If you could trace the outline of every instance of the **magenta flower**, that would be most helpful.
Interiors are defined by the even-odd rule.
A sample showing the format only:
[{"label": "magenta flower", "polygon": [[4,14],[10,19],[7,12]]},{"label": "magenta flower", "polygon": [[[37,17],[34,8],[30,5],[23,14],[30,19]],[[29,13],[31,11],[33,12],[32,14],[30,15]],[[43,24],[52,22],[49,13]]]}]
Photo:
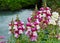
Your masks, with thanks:
[{"label": "magenta flower", "polygon": [[0,39],[4,39],[5,37],[4,36],[0,36]]},{"label": "magenta flower", "polygon": [[[30,41],[36,41],[37,39],[37,32],[28,32],[28,36],[30,39]],[[30,33],[30,34],[29,35],[29,33]]]},{"label": "magenta flower", "polygon": [[40,23],[43,19],[43,17],[37,19],[39,19],[39,21]]},{"label": "magenta flower", "polygon": [[36,31],[32,32],[32,34],[30,36],[30,40],[33,41],[37,41],[37,38],[38,36]]},{"label": "magenta flower", "polygon": [[29,38],[32,32],[31,31],[31,29],[28,29],[25,34],[26,34]]},{"label": "magenta flower", "polygon": [[[14,22],[12,25],[11,23],[9,24],[10,32],[11,34],[12,32],[17,39],[19,36],[19,35],[23,34],[23,33],[25,29],[24,22],[21,22],[19,19],[18,21],[16,20],[12,22]],[[13,27],[13,28],[12,29],[12,27]]]},{"label": "magenta flower", "polygon": [[30,25],[27,25],[27,30],[25,34],[28,36],[31,41],[36,41],[37,39],[38,34],[37,36],[37,31],[36,22],[38,26],[39,21],[37,19],[35,23],[34,22],[28,23]]},{"label": "magenta flower", "polygon": [[33,32],[38,30],[35,28],[31,28],[32,33]]},{"label": "magenta flower", "polygon": [[38,15],[41,14],[39,11],[37,13]]},{"label": "magenta flower", "polygon": [[28,20],[29,23],[31,21],[31,17],[30,17],[26,20]]},{"label": "magenta flower", "polygon": [[9,27],[10,26],[13,24],[9,23]]},{"label": "magenta flower", "polygon": [[41,7],[40,10],[43,11],[44,11],[44,7]]},{"label": "magenta flower", "polygon": [[18,22],[16,21],[14,21],[14,25],[18,25]]},{"label": "magenta flower", "polygon": [[51,11],[50,10],[46,10],[47,15],[48,14],[51,14]]},{"label": "magenta flower", "polygon": [[51,14],[47,14],[46,16],[51,16]]},{"label": "magenta flower", "polygon": [[20,21],[19,23],[18,21],[17,28],[16,27],[17,31],[14,32],[16,33],[14,33],[16,38],[19,37],[17,36],[23,34],[24,30],[25,30],[24,23]]},{"label": "magenta flower", "polygon": [[45,20],[44,23],[48,24],[49,21],[47,20]]},{"label": "magenta flower", "polygon": [[6,41],[1,41],[0,43],[6,43]]},{"label": "magenta flower", "polygon": [[46,14],[47,12],[48,11],[44,10],[41,12]]},{"label": "magenta flower", "polygon": [[46,7],[46,10],[52,10],[48,7]]},{"label": "magenta flower", "polygon": [[31,23],[29,22],[27,22],[26,26],[30,26],[31,28]]},{"label": "magenta flower", "polygon": [[39,19],[36,19],[36,21],[34,23],[35,26],[39,24],[40,23]]},{"label": "magenta flower", "polygon": [[33,41],[37,41],[37,37],[35,36],[31,36],[30,40]]},{"label": "magenta flower", "polygon": [[38,15],[36,15],[35,14],[34,19],[38,19]]},{"label": "magenta flower", "polygon": [[[46,28],[48,24],[50,19],[51,19],[51,11],[50,13],[51,9],[49,7],[43,8],[45,7],[41,7],[40,10],[41,11],[38,11],[36,15],[32,18],[31,19],[29,16],[28,21],[26,25],[26,29],[27,28],[26,34],[29,38],[31,41],[37,41],[37,36],[38,38],[37,32],[39,32],[40,28],[45,29],[45,26]],[[34,22],[30,22],[31,20],[32,19],[36,20]],[[43,28],[43,26],[44,26],[44,27]]]},{"label": "magenta flower", "polygon": [[38,11],[37,14],[37,15],[42,14],[42,11]]}]

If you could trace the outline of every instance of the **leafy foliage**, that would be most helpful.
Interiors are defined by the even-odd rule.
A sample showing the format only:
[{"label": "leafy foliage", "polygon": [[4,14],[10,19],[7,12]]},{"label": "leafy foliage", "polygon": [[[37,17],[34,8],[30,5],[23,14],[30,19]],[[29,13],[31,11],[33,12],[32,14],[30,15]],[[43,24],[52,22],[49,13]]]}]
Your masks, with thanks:
[{"label": "leafy foliage", "polygon": [[[11,10],[12,11],[20,9],[31,5],[35,5],[38,1],[39,5],[41,3],[39,1],[41,0],[36,1],[38,0],[0,0],[0,10]],[[60,0],[47,0],[47,6],[51,7],[53,9],[51,10],[55,10],[60,7]]]},{"label": "leafy foliage", "polygon": [[47,0],[47,5],[53,9],[51,10],[55,10],[59,8],[60,8],[60,0]]},{"label": "leafy foliage", "polygon": [[30,5],[34,5],[36,1],[37,0],[0,0],[0,9],[3,10],[11,10],[12,11],[20,9],[23,7],[29,6]]}]

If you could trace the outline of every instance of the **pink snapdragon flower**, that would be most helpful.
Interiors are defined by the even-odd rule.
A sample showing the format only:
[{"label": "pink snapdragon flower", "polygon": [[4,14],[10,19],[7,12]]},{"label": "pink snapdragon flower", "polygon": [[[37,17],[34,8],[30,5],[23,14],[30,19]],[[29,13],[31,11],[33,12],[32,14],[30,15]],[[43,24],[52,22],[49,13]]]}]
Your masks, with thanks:
[{"label": "pink snapdragon flower", "polygon": [[38,17],[40,16],[36,15],[35,14],[34,19],[38,19]]},{"label": "pink snapdragon flower", "polygon": [[44,7],[41,7],[40,10],[43,11],[45,10]]},{"label": "pink snapdragon flower", "polygon": [[51,8],[47,7],[46,6],[46,10],[51,10]]},{"label": "pink snapdragon flower", "polygon": [[37,41],[37,37],[38,37],[36,30],[35,32],[34,30],[30,36],[30,40],[33,41]]},{"label": "pink snapdragon flower", "polygon": [[36,21],[34,23],[35,26],[39,24],[40,23],[38,18],[37,20],[36,18]]},{"label": "pink snapdragon flower", "polygon": [[29,23],[31,21],[31,17],[30,17],[26,20],[28,20]]},{"label": "pink snapdragon flower", "polygon": [[25,29],[24,22],[21,22],[19,19],[18,21],[17,20],[13,21],[13,25],[11,22],[9,25],[10,31],[8,32],[12,34],[12,32],[17,39],[19,37],[19,35],[23,34],[23,33]]},{"label": "pink snapdragon flower", "polygon": [[32,41],[37,41],[37,36],[31,36],[30,39]]},{"label": "pink snapdragon flower", "polygon": [[48,10],[52,10],[48,7],[44,8],[45,7],[41,7],[40,9],[41,11]]},{"label": "pink snapdragon flower", "polygon": [[42,14],[42,11],[38,11],[37,14],[37,15]]},{"label": "pink snapdragon flower", "polygon": [[27,26],[31,27],[31,23],[29,22],[27,22],[26,26]]},{"label": "pink snapdragon flower", "polygon": [[32,33],[33,32],[38,30],[34,27],[35,28],[31,28]]},{"label": "pink snapdragon flower", "polygon": [[[31,20],[32,19],[30,18],[29,18],[27,23],[26,26],[27,29],[26,34],[30,39],[32,41],[37,41],[37,36],[38,38],[37,32],[40,32],[40,28],[43,28],[43,26],[45,26],[44,29],[48,24],[50,19],[51,19],[51,11],[50,13],[51,9],[49,7],[43,8],[45,7],[41,7],[40,10],[41,11],[38,11],[36,15],[35,14],[34,18],[31,18],[33,19],[35,19],[35,21],[33,22],[30,22]],[[41,25],[41,23],[42,23],[42,24]]]},{"label": "pink snapdragon flower", "polygon": [[36,29],[32,28],[31,30],[31,28],[27,30],[25,34],[30,38],[30,41],[36,41],[37,39],[37,34]]},{"label": "pink snapdragon flower", "polygon": [[23,34],[24,30],[25,30],[24,23],[20,21],[16,22],[15,34],[14,32],[16,38],[18,38],[18,34],[19,35]]},{"label": "pink snapdragon flower", "polygon": [[[52,10],[49,7],[46,7],[46,8],[42,7],[40,8],[40,11],[37,12],[38,18],[39,19],[40,23],[43,19],[45,19],[43,22],[44,23],[48,24],[49,20],[51,17],[52,15],[50,11]],[[46,18],[46,19],[45,18]]]},{"label": "pink snapdragon flower", "polygon": [[49,20],[46,20],[42,23],[44,23],[48,24]]},{"label": "pink snapdragon flower", "polygon": [[12,25],[12,20],[9,24],[9,29],[8,27],[9,31],[8,34],[14,34],[13,30],[15,29],[12,29],[14,25],[13,23]]},{"label": "pink snapdragon flower", "polygon": [[27,30],[25,34],[29,37],[30,37],[30,36],[32,32],[31,33],[31,28],[27,29]]},{"label": "pink snapdragon flower", "polygon": [[39,25],[39,20],[37,18],[35,22],[27,22],[27,30],[25,34],[28,36],[31,41],[36,41],[38,36],[37,34],[38,28],[37,30],[37,25]]}]

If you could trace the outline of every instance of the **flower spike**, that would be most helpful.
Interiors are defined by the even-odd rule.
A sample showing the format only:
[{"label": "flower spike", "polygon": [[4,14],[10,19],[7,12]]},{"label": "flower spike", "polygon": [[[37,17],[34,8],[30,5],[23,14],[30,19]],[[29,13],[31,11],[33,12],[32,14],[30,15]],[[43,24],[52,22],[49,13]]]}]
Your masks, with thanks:
[{"label": "flower spike", "polygon": [[18,21],[19,20],[18,13],[16,16],[16,20]]}]

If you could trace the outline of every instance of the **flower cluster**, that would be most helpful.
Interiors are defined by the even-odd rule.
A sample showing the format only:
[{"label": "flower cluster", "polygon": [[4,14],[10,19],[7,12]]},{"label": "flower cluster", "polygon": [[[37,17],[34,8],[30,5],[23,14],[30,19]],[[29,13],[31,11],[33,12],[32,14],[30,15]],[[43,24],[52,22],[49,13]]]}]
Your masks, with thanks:
[{"label": "flower cluster", "polygon": [[37,32],[41,31],[40,30],[40,27],[38,23],[39,22],[30,23],[32,22],[27,22],[26,26],[27,28],[27,30],[25,34],[29,37],[31,41],[37,41],[37,35],[38,37]]},{"label": "flower cluster", "polygon": [[34,18],[35,14],[34,16],[32,16],[27,19],[28,21],[26,25],[26,28],[27,30],[25,34],[29,37],[31,41],[37,41],[37,36],[38,38],[37,32],[40,32],[40,27],[39,22],[40,24],[39,20]]},{"label": "flower cluster", "polygon": [[[50,26],[51,23],[53,26],[59,25],[60,27],[60,20],[59,13],[57,12],[52,12],[51,14],[51,9],[49,7],[43,8],[45,7],[41,7],[39,11],[34,12],[34,14],[30,17],[27,19],[26,27],[25,29],[24,22],[22,22],[17,18],[14,22],[13,19],[9,25],[9,28],[10,32],[9,33],[15,34],[13,35],[17,38],[19,38],[20,35],[23,34],[24,30],[26,29],[26,30],[25,34],[29,37],[30,41],[37,41],[38,36],[38,32],[40,32],[40,29],[44,30],[49,26]],[[56,36],[58,37],[56,38],[60,39],[60,34]],[[54,32],[56,32],[55,30]],[[53,28],[53,30],[54,30],[54,29]],[[46,29],[46,31],[47,31],[47,30]]]},{"label": "flower cluster", "polygon": [[[44,25],[48,24],[48,22],[51,16],[51,13],[50,12],[51,9],[48,7],[46,9],[42,7],[42,8],[40,8],[40,11],[38,11],[33,17],[30,17],[27,19],[29,21],[27,22],[26,27],[27,27],[26,35],[30,38],[31,41],[36,41],[37,40],[37,37],[38,35],[37,35],[37,32],[39,32],[40,31],[40,27],[43,28]],[[45,24],[43,25],[43,24]],[[33,21],[34,20],[34,21]]]},{"label": "flower cluster", "polygon": [[15,34],[14,32],[16,38],[17,36],[18,38],[19,34],[23,34],[25,27],[24,28],[24,23],[20,21],[16,21],[15,20],[13,29],[15,29]]},{"label": "flower cluster", "polygon": [[[40,12],[39,10],[37,14],[40,16],[40,20],[39,18],[40,22],[43,21],[43,24],[47,24],[45,25],[49,24],[56,25],[56,21],[57,21],[59,17],[59,13],[57,12],[52,12],[51,14],[51,9],[49,7],[43,8],[44,7],[40,8]],[[37,15],[37,17],[38,17],[38,16]]]},{"label": "flower cluster", "polygon": [[22,22],[19,20],[14,20],[16,21],[12,21],[9,25],[10,32],[8,32],[14,34],[14,35],[17,39],[22,33],[23,35],[23,33],[25,29],[24,22]]},{"label": "flower cluster", "polygon": [[[49,7],[46,7],[46,8],[42,7],[40,8],[40,11],[37,12],[37,16],[35,17],[37,19],[40,21],[40,26],[41,26],[41,28],[43,28],[44,29],[45,27],[47,27],[48,24],[51,17],[53,15],[51,14],[51,9]],[[43,27],[44,27],[44,28]]]},{"label": "flower cluster", "polygon": [[53,25],[57,25],[57,20],[58,22],[59,27],[60,25],[60,21],[58,21],[59,15],[59,13],[57,12],[52,12],[51,14],[51,9],[49,7],[43,8],[45,7],[41,7],[39,11],[33,16],[32,16],[27,19],[28,21],[26,27],[27,29],[26,34],[30,39],[32,41],[36,41],[38,36],[37,33],[38,32],[40,31],[40,28],[45,29],[48,25],[52,24]]},{"label": "flower cluster", "polygon": [[57,22],[59,17],[59,13],[57,12],[52,12],[52,16],[51,16],[49,24],[57,25]]},{"label": "flower cluster", "polygon": [[[49,19],[51,15],[50,10],[51,10],[48,6],[46,9],[42,8],[40,8],[40,12],[39,10],[33,17],[30,17],[27,19],[28,21],[26,25],[27,29],[26,34],[30,39],[32,41],[36,41],[37,39],[37,35],[38,37],[37,32],[41,31],[40,30],[41,23],[44,23],[48,24]],[[34,21],[33,22],[33,20],[34,20]],[[43,25],[44,24],[42,24],[42,25]]]}]

